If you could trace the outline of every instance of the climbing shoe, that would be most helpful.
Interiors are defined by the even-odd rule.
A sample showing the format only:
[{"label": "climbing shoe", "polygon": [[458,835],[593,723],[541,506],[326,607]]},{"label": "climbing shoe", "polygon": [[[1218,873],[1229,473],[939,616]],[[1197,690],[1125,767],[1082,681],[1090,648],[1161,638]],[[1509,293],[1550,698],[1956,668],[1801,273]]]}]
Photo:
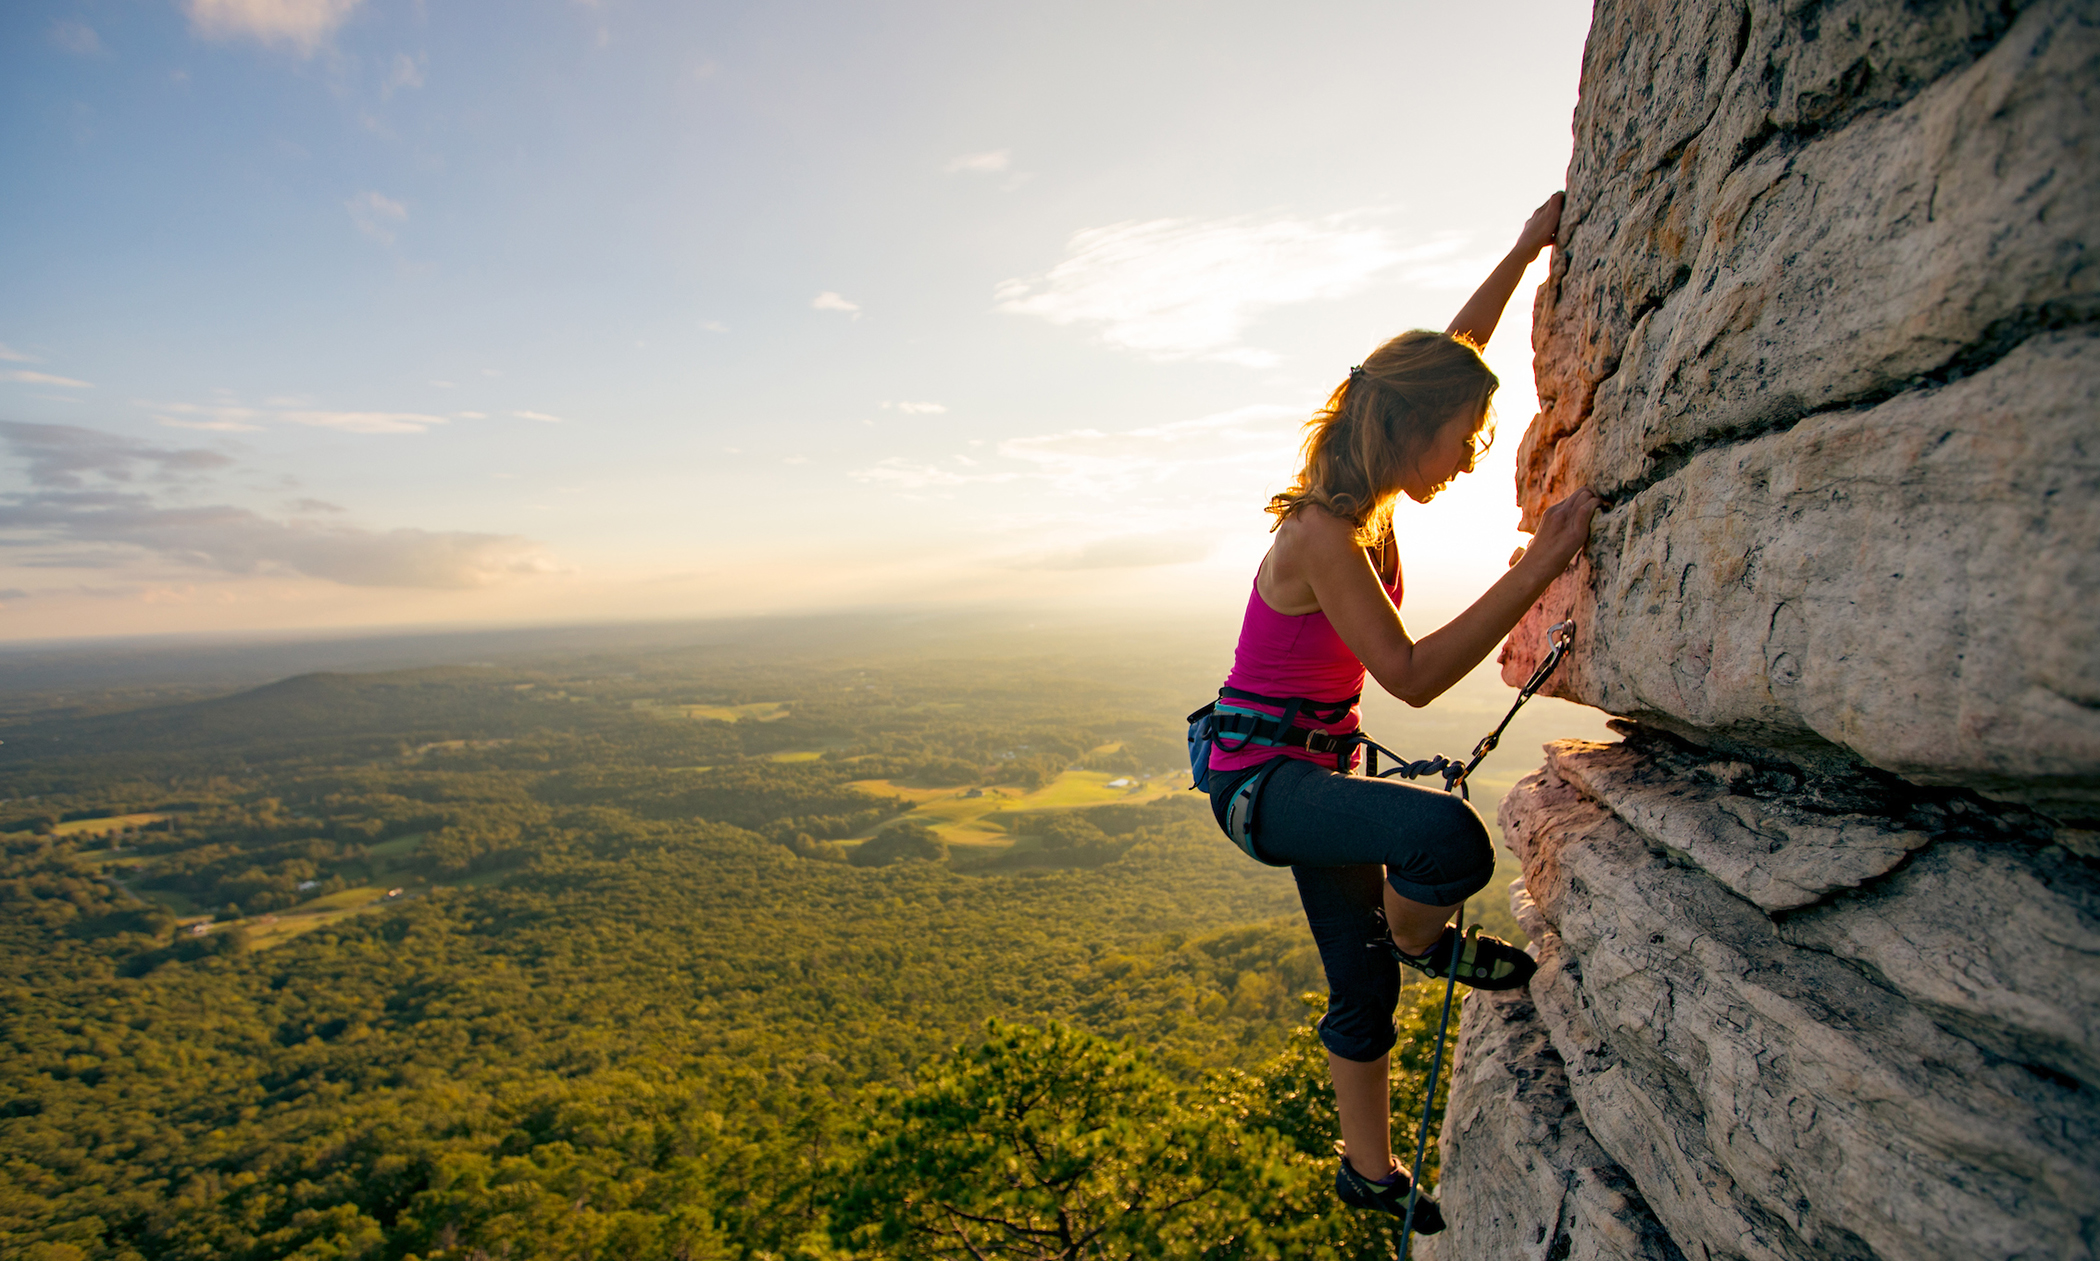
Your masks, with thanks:
[{"label": "climbing shoe", "polygon": [[1536,961],[1522,950],[1497,938],[1481,934],[1477,926],[1469,927],[1461,940],[1453,927],[1448,924],[1434,946],[1423,956],[1408,955],[1396,946],[1391,951],[1400,962],[1432,977],[1441,979],[1451,974],[1453,949],[1459,951],[1456,980],[1481,990],[1505,990],[1518,988],[1529,982],[1537,967]]},{"label": "climbing shoe", "polygon": [[[1405,1220],[1412,1181],[1407,1174],[1395,1167],[1389,1175],[1390,1181],[1368,1179],[1354,1170],[1344,1154],[1340,1159],[1335,1181],[1337,1195],[1343,1202],[1355,1207],[1381,1212]],[[1427,1235],[1440,1233],[1446,1226],[1437,1200],[1425,1193],[1416,1199],[1414,1211],[1414,1231]]]}]

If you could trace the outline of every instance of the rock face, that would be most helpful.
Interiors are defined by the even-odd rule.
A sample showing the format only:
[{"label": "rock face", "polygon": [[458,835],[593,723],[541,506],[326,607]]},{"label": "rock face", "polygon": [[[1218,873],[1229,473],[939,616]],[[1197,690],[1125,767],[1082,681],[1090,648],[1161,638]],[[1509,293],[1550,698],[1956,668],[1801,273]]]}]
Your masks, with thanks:
[{"label": "rock face", "polygon": [[[1529,993],[1568,1069],[1569,1092],[1589,1127],[1688,1256],[1767,1258],[2073,1257],[2089,1255],[2100,1208],[2100,1112],[2092,1025],[2100,1013],[2100,883],[2078,858],[1953,829],[1898,872],[1778,921],[1716,874],[1627,817],[1656,819],[1653,788],[1634,783],[1597,798],[1578,786],[1595,768],[1639,755],[1652,737],[1629,746],[1552,745],[1548,765],[1506,798],[1501,818],[1537,906],[1541,968]],[[1734,798],[1750,837],[1766,831],[1755,791]],[[1784,814],[1800,809],[1789,792],[1768,803]],[[2025,903],[1989,897],[2012,890],[2038,898]]]},{"label": "rock face", "polygon": [[[1617,1261],[1680,1261],[1684,1256],[1636,1190],[1631,1177],[1595,1142],[1571,1096],[1567,1069],[1528,993],[1476,994],[1465,1003],[1442,1141],[1446,1162],[1442,1187],[1445,1214],[1459,1225],[1442,1236],[1423,1238],[1416,1252],[1427,1261],[1497,1258],[1510,1261],[1563,1261],[1571,1257]],[[1528,923],[1536,917],[1527,900],[1517,908]],[[1462,1170],[1451,1165],[1453,1155],[1462,1156]]]},{"label": "rock face", "polygon": [[1519,497],[1529,517],[1583,483],[1614,501],[1585,556],[1510,639],[1505,678],[1529,674],[1549,623],[1572,614],[1582,629],[1553,689],[1625,718],[1618,745],[1564,743],[1503,801],[1501,829],[1525,867],[1516,906],[1542,965],[1527,992],[1468,999],[1442,1146],[1448,1231],[1425,1256],[1786,1259],[2095,1258],[2100,1241],[2100,269],[2089,244],[2100,237],[2100,11],[2087,0],[2024,4],[1848,0],[1696,6],[1599,0],[1585,61],[1561,245],[1534,321],[1541,408],[1519,451]]},{"label": "rock face", "polygon": [[2093,247],[2100,222],[2100,13],[2083,0],[2017,5],[1841,0],[1835,3],[1675,6],[1602,0],[1588,44],[1561,248],[1534,315],[1540,413],[1519,451],[1519,497],[1529,516],[1583,483],[1614,501],[1585,563],[1514,638],[1507,676],[1527,673],[1546,624],[1572,611],[1585,629],[1585,648],[1555,679],[1559,694],[1698,736],[1842,760],[2037,806],[2071,831],[2093,831],[2100,797],[2100,260]]}]

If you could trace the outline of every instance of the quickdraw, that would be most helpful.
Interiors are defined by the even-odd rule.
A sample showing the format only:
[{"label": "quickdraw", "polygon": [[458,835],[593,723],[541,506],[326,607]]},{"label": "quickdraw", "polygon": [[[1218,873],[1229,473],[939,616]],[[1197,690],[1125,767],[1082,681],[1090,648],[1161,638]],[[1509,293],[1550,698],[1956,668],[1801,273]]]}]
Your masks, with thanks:
[{"label": "quickdraw", "polygon": [[[1546,631],[1549,651],[1520,690],[1517,698],[1498,725],[1475,745],[1468,760],[1462,764],[1439,755],[1425,760],[1408,762],[1369,739],[1361,740],[1366,747],[1366,772],[1367,776],[1384,778],[1397,775],[1409,780],[1428,774],[1439,774],[1444,778],[1446,791],[1457,791],[1467,801],[1466,779],[1497,746],[1506,728],[1526,702],[1534,696],[1550,677],[1572,646],[1578,624],[1571,618],[1555,624]],[[1402,764],[1381,774],[1376,768],[1376,757],[1381,751]]]}]

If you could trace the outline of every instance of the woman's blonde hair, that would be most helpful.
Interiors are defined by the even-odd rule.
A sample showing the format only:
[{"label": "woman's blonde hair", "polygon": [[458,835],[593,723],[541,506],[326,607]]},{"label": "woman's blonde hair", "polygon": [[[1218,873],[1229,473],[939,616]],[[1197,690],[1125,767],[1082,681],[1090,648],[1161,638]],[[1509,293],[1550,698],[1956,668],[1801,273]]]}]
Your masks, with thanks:
[{"label": "woman's blonde hair", "polygon": [[1268,506],[1278,525],[1309,502],[1355,524],[1358,542],[1366,547],[1382,542],[1391,529],[1392,504],[1402,482],[1445,424],[1458,416],[1478,416],[1491,439],[1486,410],[1499,381],[1471,343],[1444,333],[1413,329],[1380,346],[1332,394],[1324,407],[1307,422],[1302,467],[1289,489],[1272,497]]}]

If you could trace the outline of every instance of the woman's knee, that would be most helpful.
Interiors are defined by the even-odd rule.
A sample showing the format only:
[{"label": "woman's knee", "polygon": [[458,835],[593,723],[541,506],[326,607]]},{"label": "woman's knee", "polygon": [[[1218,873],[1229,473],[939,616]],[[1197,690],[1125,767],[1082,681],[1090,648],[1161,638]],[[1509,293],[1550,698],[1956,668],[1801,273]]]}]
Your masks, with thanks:
[{"label": "woman's knee", "polygon": [[1388,864],[1387,881],[1400,896],[1430,906],[1448,906],[1462,901],[1489,885],[1496,867],[1492,840],[1479,814],[1463,799],[1451,795],[1442,799],[1423,822],[1436,838],[1434,844],[1417,849],[1402,863]]},{"label": "woman's knee", "polygon": [[1393,1020],[1400,989],[1398,968],[1387,960],[1385,969],[1367,970],[1349,992],[1330,992],[1328,1009],[1317,1026],[1322,1043],[1336,1056],[1356,1062],[1370,1062],[1386,1054],[1397,1041]]},{"label": "woman's knee", "polygon": [[1447,835],[1452,836],[1454,846],[1470,863],[1473,869],[1469,874],[1479,874],[1483,881],[1492,874],[1495,862],[1492,838],[1484,821],[1468,801],[1452,795],[1449,800]]}]

